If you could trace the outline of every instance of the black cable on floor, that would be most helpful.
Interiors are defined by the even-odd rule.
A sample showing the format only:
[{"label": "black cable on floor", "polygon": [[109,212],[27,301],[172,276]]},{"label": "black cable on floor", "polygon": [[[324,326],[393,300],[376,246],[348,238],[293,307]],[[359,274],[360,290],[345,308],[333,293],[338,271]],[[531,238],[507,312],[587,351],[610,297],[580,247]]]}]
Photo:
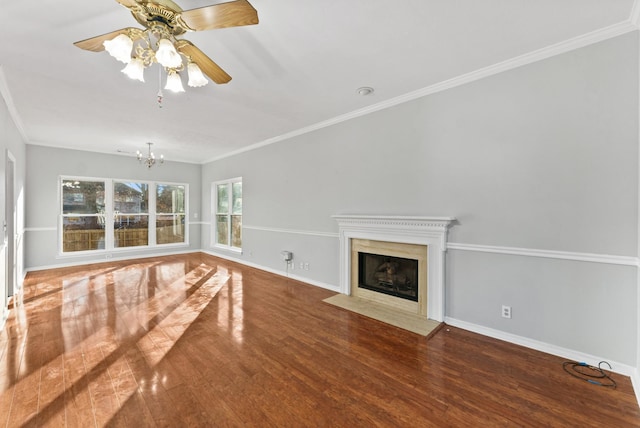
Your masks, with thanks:
[{"label": "black cable on floor", "polygon": [[595,385],[607,387],[616,388],[617,384],[601,367],[603,363],[609,366],[611,370],[611,365],[605,361],[601,361],[597,367],[589,365],[583,362],[563,362],[563,368],[566,372],[575,377]]}]

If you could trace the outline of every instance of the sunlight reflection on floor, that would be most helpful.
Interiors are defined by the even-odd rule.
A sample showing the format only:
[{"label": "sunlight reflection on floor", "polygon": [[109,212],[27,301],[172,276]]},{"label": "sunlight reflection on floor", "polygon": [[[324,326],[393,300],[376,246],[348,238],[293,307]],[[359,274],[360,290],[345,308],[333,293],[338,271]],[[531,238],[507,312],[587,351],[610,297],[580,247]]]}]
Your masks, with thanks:
[{"label": "sunlight reflection on floor", "polygon": [[[201,264],[189,271],[185,262],[160,264],[152,263],[139,263],[121,268],[92,269],[87,276],[66,277],[57,285],[53,282],[31,285],[26,298],[16,299],[10,319],[3,332],[9,344],[1,362],[0,411],[10,411],[12,400],[23,399],[27,393],[37,400],[31,414],[15,415],[23,422],[33,422],[38,412],[47,411],[47,423],[72,425],[74,422],[67,413],[68,399],[81,400],[83,394],[91,400],[93,412],[91,424],[101,425],[109,421],[136,391],[156,391],[159,385],[168,382],[168,376],[155,368],[211,301],[230,280],[231,276],[226,269]],[[33,368],[23,357],[28,346],[47,346],[47,329],[60,328],[63,343],[48,345],[60,348],[60,352],[48,361],[34,361]],[[128,353],[132,346],[140,351],[151,374],[136,381],[132,374]],[[241,300],[242,276],[237,274],[232,277],[239,286],[232,292],[234,301]],[[237,325],[243,318],[236,315],[228,317],[233,321],[232,329],[241,338],[242,328]],[[59,326],[46,325],[46,317],[58,313]],[[115,390],[105,391],[96,385],[112,384]],[[226,311],[233,313],[233,303]]]}]

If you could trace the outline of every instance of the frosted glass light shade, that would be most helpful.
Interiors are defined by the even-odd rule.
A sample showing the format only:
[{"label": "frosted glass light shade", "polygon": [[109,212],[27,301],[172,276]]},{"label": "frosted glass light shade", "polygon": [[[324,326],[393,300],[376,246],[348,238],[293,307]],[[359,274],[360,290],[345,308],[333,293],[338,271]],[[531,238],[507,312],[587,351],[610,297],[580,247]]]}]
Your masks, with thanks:
[{"label": "frosted glass light shade", "polygon": [[187,67],[189,80],[188,81],[188,86],[193,87],[199,87],[204,86],[209,83],[207,79],[206,79],[198,65],[196,63],[190,62]]},{"label": "frosted glass light shade", "polygon": [[175,70],[169,70],[166,84],[165,89],[178,93],[179,92],[185,92],[182,83],[180,76]]},{"label": "frosted glass light shade", "polygon": [[143,74],[144,70],[144,65],[143,61],[139,58],[132,58],[125,68],[120,70],[130,78],[136,80],[140,80],[138,81],[144,82],[144,78]]},{"label": "frosted glass light shade", "polygon": [[131,53],[133,45],[133,42],[131,38],[124,34],[121,34],[111,40],[105,40],[103,44],[107,52],[116,59],[124,63],[129,63],[131,59]]},{"label": "frosted glass light shade", "polygon": [[174,45],[170,41],[166,39],[160,39],[158,43],[158,48],[155,54],[155,57],[158,63],[165,67],[170,68],[174,68],[179,67],[182,63],[182,58],[175,49]]}]

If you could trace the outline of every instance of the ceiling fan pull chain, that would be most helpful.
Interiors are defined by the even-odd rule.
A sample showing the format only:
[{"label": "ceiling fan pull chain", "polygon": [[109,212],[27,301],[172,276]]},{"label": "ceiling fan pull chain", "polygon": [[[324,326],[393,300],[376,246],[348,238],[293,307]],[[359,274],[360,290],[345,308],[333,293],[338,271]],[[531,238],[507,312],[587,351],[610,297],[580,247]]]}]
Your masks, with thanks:
[{"label": "ceiling fan pull chain", "polygon": [[157,99],[158,107],[161,108],[162,108],[162,101],[163,97],[162,88],[162,67],[158,66],[159,72],[159,89],[157,95]]}]

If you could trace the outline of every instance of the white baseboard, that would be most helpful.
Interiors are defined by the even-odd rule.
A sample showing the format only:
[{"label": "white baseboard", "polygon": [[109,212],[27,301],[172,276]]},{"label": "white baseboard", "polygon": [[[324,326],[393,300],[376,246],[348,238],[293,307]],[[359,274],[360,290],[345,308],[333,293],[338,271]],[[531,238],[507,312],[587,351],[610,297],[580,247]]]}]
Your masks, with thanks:
[{"label": "white baseboard", "polygon": [[286,277],[336,292],[339,292],[339,286],[325,283],[290,273],[281,270],[277,270],[253,263],[248,262],[245,260],[227,255],[227,254],[203,250],[191,250],[178,251],[163,253],[156,253],[142,254],[131,256],[114,257],[106,259],[95,259],[80,261],[76,260],[72,262],[45,266],[28,267],[25,271],[25,276],[28,272],[92,264],[103,263],[108,263],[114,261],[120,261],[133,260],[154,257],[158,257],[199,252],[228,260],[251,267],[281,276]]},{"label": "white baseboard", "polygon": [[156,253],[129,255],[125,255],[117,257],[113,257],[96,259],[96,258],[84,260],[79,260],[75,259],[74,261],[52,265],[48,265],[31,267],[25,269],[25,274],[29,272],[36,271],[69,267],[92,264],[107,263],[115,261],[121,261],[142,259],[146,258],[167,256],[192,253],[203,252],[203,251],[196,249],[187,249],[187,250]]},{"label": "white baseboard", "polygon": [[266,267],[265,266],[249,262],[245,260],[230,256],[226,254],[203,250],[200,250],[204,253],[238,263],[274,274],[292,279],[339,293],[340,291],[340,287],[336,285],[326,283],[318,281],[287,272]]},{"label": "white baseboard", "polygon": [[[572,361],[583,362],[597,367],[599,362],[606,361],[611,365],[611,371],[620,374],[628,376],[633,380],[633,376],[638,374],[636,368],[625,364],[608,360],[604,358],[561,347],[494,329],[463,321],[448,317],[445,318],[444,322],[449,325],[497,339],[522,346],[542,352],[562,357]],[[637,397],[639,392],[636,392]]]},{"label": "white baseboard", "polygon": [[640,406],[640,376],[639,369],[635,369],[633,374],[630,377],[638,403],[639,403]]}]

